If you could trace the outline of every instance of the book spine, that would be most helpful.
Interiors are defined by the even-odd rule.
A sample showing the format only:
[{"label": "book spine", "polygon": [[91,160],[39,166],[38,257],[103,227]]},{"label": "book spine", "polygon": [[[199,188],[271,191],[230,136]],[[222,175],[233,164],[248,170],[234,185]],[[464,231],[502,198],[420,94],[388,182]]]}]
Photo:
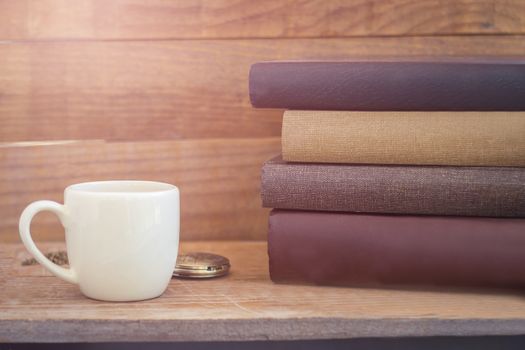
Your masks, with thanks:
[{"label": "book spine", "polygon": [[521,62],[510,63],[428,62],[261,62],[253,65],[250,70],[249,85],[251,102],[254,107],[314,110],[424,110],[428,111],[449,110],[491,110],[496,111],[525,110],[525,64]]},{"label": "book spine", "polygon": [[478,166],[525,166],[525,112],[355,112],[333,111],[286,111],[284,114],[282,132],[282,151],[284,160],[294,162],[349,163]]},{"label": "book spine", "polygon": [[377,213],[470,216],[525,217],[525,168],[497,167],[453,167],[322,164],[287,163],[277,158],[267,162],[262,168],[261,179],[262,183],[261,194],[264,207],[270,208]]},{"label": "book spine", "polygon": [[508,219],[373,215],[273,210],[270,215],[268,245],[270,275],[273,282],[290,283],[307,283],[324,285],[375,286],[384,285],[440,285],[506,287],[525,288],[525,219]]}]

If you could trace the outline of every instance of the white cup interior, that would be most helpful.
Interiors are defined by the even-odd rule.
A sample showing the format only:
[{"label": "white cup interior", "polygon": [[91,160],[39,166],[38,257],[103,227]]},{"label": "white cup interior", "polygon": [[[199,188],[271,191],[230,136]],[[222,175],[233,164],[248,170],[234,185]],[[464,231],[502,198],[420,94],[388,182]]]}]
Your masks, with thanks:
[{"label": "white cup interior", "polygon": [[66,190],[75,191],[101,193],[138,193],[161,192],[177,189],[174,185],[160,182],[148,181],[144,181],[124,180],[122,181],[118,180],[116,181],[101,181],[80,183],[69,186]]}]

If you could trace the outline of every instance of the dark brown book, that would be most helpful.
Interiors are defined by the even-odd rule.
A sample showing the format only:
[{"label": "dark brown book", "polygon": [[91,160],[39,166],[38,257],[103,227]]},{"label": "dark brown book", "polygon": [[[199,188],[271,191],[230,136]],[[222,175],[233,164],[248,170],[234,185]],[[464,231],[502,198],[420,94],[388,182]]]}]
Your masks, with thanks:
[{"label": "dark brown book", "polygon": [[509,167],[471,167],[425,166],[365,165],[296,163],[286,163],[278,157],[264,163],[261,176],[262,182],[261,194],[264,207],[274,208],[325,211],[407,214],[470,216],[515,217],[525,217],[525,168]]},{"label": "dark brown book", "polygon": [[289,283],[305,283],[327,285],[371,286],[394,285],[434,285],[504,287],[525,288],[525,219],[478,218],[466,217],[401,216],[274,210],[270,213],[268,243],[270,276],[274,282]]},{"label": "dark brown book", "polygon": [[249,79],[250,100],[253,106],[259,108],[274,108],[316,110],[375,110],[379,111],[414,110],[438,111],[457,110],[473,110],[512,111],[525,110],[525,59],[467,59],[428,61],[394,61],[390,60],[360,61],[283,61],[255,63],[251,68]]}]

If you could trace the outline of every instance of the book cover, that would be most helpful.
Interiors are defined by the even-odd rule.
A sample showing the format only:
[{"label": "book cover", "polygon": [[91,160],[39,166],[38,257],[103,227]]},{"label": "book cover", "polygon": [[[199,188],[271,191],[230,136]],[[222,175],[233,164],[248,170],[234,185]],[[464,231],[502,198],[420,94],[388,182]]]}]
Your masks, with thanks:
[{"label": "book cover", "polygon": [[503,287],[525,288],[525,219],[519,219],[375,215],[273,210],[269,218],[268,248],[270,276],[273,282],[329,285],[369,286],[404,285],[432,285]]},{"label": "book cover", "polygon": [[397,112],[381,112],[313,111],[294,111],[284,112],[282,131],[282,152],[284,160],[294,162],[351,163],[437,165],[476,166],[525,166],[525,112]]},{"label": "book cover", "polygon": [[263,62],[252,65],[249,77],[250,100],[253,106],[259,108],[272,108],[318,110],[489,110],[498,111],[525,110],[525,59],[494,59],[464,58],[455,60],[443,59],[434,61],[424,60],[364,60],[342,61],[285,61]]},{"label": "book cover", "polygon": [[525,168],[509,167],[464,167],[367,165],[288,163],[277,157],[264,164],[261,175],[261,193],[263,206],[270,208],[377,213],[509,217],[525,217]]}]

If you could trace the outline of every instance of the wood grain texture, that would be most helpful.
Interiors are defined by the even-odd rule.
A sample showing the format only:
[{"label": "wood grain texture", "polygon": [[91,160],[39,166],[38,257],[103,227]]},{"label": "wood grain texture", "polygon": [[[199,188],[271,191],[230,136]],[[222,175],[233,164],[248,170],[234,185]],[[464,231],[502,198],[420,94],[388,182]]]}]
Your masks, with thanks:
[{"label": "wood grain texture", "polygon": [[[17,230],[19,217],[24,207],[34,200],[47,199],[63,202],[63,190],[70,184],[86,181],[118,179],[156,180],[176,184],[181,192],[181,240],[208,239],[265,239],[267,226],[267,210],[261,208],[260,193],[260,170],[262,163],[280,152],[280,138],[256,139],[165,141],[109,143],[103,141],[61,142],[54,144],[19,144],[0,148],[0,242],[19,241]],[[54,215],[49,212],[37,215],[31,229],[36,240],[62,240],[64,235],[63,229]]]},{"label": "wood grain texture", "polygon": [[170,1],[160,0],[145,1],[141,0],[78,0],[73,2],[65,0],[1,0],[0,5],[0,40],[107,39],[163,39],[257,38],[276,38],[370,36],[456,34],[521,34],[525,32],[525,2],[518,0],[334,0],[329,1],[281,0],[258,1],[244,0],[187,1],[183,0]]},{"label": "wood grain texture", "polygon": [[263,60],[288,59],[341,59],[367,56],[409,56],[522,55],[525,51],[525,36],[478,36],[474,37],[437,37],[263,40],[236,40],[141,42],[75,42],[10,44],[0,45],[0,141],[91,139],[120,140],[150,140],[189,138],[271,137],[280,135],[282,110],[256,110],[250,106],[248,92],[248,74],[251,63]]},{"label": "wood grain texture", "polygon": [[[21,262],[29,256],[21,245],[4,245],[0,247],[0,289],[0,341],[7,342],[162,341],[281,340],[368,337],[508,335],[522,334],[525,329],[525,300],[520,292],[488,290],[456,290],[446,289],[426,290],[362,289],[273,284],[269,279],[266,242],[183,242],[181,251],[210,251],[229,257],[232,265],[231,273],[226,277],[213,280],[199,281],[173,279],[164,295],[159,298],[147,301],[128,303],[99,302],[83,297],[77,287],[52,276],[40,266],[20,266]],[[46,252],[63,249],[63,245],[42,244],[40,248]]]}]

